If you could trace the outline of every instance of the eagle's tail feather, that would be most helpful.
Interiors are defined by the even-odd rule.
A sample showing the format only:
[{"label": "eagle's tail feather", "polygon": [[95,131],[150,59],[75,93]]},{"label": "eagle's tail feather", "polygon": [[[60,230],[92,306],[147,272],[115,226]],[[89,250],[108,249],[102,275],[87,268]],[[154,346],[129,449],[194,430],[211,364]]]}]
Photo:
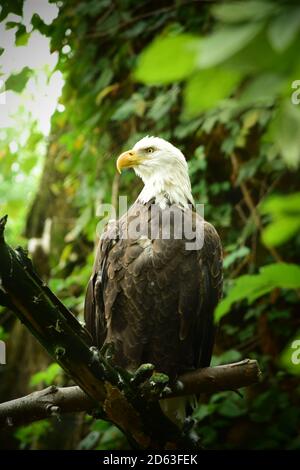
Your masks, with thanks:
[{"label": "eagle's tail feather", "polygon": [[190,395],[192,396],[178,397],[160,400],[160,406],[164,414],[175,424],[179,427],[182,428],[186,419],[188,414],[187,410],[188,408],[194,410],[197,406],[197,399],[195,395]]}]

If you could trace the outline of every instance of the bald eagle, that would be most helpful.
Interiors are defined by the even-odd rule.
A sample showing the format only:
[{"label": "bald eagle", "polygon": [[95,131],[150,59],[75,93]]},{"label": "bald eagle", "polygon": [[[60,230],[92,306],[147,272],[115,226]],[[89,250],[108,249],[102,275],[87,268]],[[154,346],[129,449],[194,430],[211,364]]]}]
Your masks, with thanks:
[{"label": "bald eagle", "polygon": [[[101,348],[106,343],[114,343],[114,360],[117,365],[132,371],[144,363],[153,363],[157,371],[167,373],[171,379],[188,370],[209,366],[214,342],[214,332],[213,311],[221,295],[222,287],[222,252],[220,240],[216,230],[195,211],[187,163],[184,156],[180,150],[162,138],[147,136],[136,143],[132,149],[121,154],[117,160],[117,169],[132,168],[143,181],[144,186],[136,201],[124,216],[113,224],[109,224],[101,237],[97,250],[93,271],[88,285],[85,302],[85,321],[97,347]],[[185,218],[191,222],[192,236],[187,236],[184,230],[178,231],[184,224]],[[198,237],[202,241],[197,247],[188,245]]]}]

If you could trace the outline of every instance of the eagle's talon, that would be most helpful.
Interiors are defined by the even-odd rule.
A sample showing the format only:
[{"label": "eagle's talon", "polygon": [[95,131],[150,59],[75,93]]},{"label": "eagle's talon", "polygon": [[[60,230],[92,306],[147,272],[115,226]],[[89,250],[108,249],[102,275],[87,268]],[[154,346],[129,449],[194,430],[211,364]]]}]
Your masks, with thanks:
[{"label": "eagle's talon", "polygon": [[90,363],[91,364],[100,360],[100,353],[97,347],[93,346],[89,348],[89,349],[92,354],[91,360]]},{"label": "eagle's talon", "polygon": [[108,362],[112,361],[113,358],[115,353],[115,347],[114,343],[110,342],[111,343],[105,343],[101,349],[100,352]]},{"label": "eagle's talon", "polygon": [[133,385],[139,385],[141,384],[150,378],[153,374],[155,367],[154,365],[149,363],[145,363],[138,367],[138,368],[134,373],[130,381]]},{"label": "eagle's talon", "polygon": [[167,386],[169,383],[169,378],[167,374],[154,372],[151,377],[151,379],[150,384],[154,386],[155,387],[163,388]]},{"label": "eagle's talon", "polygon": [[185,435],[188,435],[195,424],[195,420],[189,416],[186,418],[185,418],[182,429],[182,433]]},{"label": "eagle's talon", "polygon": [[162,391],[161,394],[161,398],[162,398],[166,397],[172,394],[172,390],[169,386],[165,386]]},{"label": "eagle's talon", "polygon": [[154,372],[155,373],[152,373],[151,377],[143,382],[140,387],[141,392],[141,396],[146,397],[146,396],[152,399],[160,398],[164,392],[165,389],[168,388],[169,381],[169,377],[166,374]]},{"label": "eagle's talon", "polygon": [[119,380],[121,382],[124,384],[130,382],[131,382],[133,375],[130,371],[127,370],[117,366],[114,363],[113,365],[115,370],[118,372]]}]

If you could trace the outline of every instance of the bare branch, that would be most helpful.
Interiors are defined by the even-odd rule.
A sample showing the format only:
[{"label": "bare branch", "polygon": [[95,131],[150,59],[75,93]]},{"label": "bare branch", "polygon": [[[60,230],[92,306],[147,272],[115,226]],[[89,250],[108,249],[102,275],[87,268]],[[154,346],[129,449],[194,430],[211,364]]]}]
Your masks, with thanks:
[{"label": "bare branch", "polygon": [[179,396],[204,393],[212,393],[223,390],[236,390],[259,382],[261,377],[261,372],[256,360],[245,359],[245,360],[235,363],[200,369],[186,373],[179,378],[179,380],[182,384],[182,388],[175,391],[173,396]]},{"label": "bare branch", "polygon": [[[35,392],[24,397],[0,404],[0,428],[25,424],[38,420],[62,413],[85,411],[91,414],[101,413],[101,409],[98,403],[89,397],[77,386],[59,388],[52,386],[43,390]],[[222,390],[235,390],[256,383],[260,380],[261,373],[256,360],[247,359],[240,362],[214,367],[210,367],[193,371],[185,374],[178,378],[180,386],[165,398],[168,398],[190,394],[211,393]]]},{"label": "bare branch", "polygon": [[59,388],[51,386],[43,390],[34,392],[26,396],[0,404],[0,428],[22,425],[63,413],[84,411],[91,412],[92,409],[96,409],[99,405],[93,400],[77,386]]}]

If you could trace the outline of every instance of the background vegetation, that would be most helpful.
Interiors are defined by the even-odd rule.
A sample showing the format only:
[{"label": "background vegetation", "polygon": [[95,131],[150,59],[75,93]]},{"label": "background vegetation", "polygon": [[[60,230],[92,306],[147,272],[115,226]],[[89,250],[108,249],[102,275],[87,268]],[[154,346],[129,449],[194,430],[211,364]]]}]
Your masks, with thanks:
[{"label": "background vegetation", "polygon": [[[101,201],[116,204],[118,194],[128,194],[133,202],[142,186],[130,171],[120,179],[115,170],[115,156],[146,134],[164,137],[183,150],[188,160],[195,200],[205,204],[205,216],[219,231],[224,247],[225,295],[215,314],[220,326],[212,363],[225,363],[248,357],[257,358],[263,371],[263,383],[243,391],[242,396],[232,392],[222,392],[203,398],[195,414],[203,443],[207,448],[300,449],[299,355],[295,354],[294,341],[300,338],[299,303],[300,269],[298,265],[300,214],[299,169],[300,155],[300,100],[299,83],[300,8],[297,1],[251,0],[246,2],[97,0],[42,1],[43,8],[37,9],[30,0],[10,2],[2,0],[0,18],[2,28],[15,33],[15,47],[9,51],[10,58],[36,35],[40,44],[47,37],[56,62],[51,66],[33,67],[29,56],[28,63],[17,63],[12,73],[5,75],[6,44],[1,44],[2,70],[8,102],[0,105],[1,113],[15,94],[24,98],[10,123],[1,124],[0,171],[0,214],[9,213],[9,243],[41,247],[31,252],[37,268],[60,298],[81,318],[85,287],[91,270],[97,222],[96,207]],[[4,401],[52,383],[67,384],[71,382],[9,311],[2,309],[0,315],[0,338],[7,342],[8,365],[1,366],[0,399]],[[1,435],[0,448],[64,448],[95,449],[128,448],[125,439],[117,429],[102,421],[79,415],[35,423]],[[58,72],[65,82],[57,104],[58,92],[54,92],[50,133],[42,129],[37,116],[27,104],[40,86],[48,94],[53,78]],[[47,21],[44,12],[54,8],[53,18]],[[44,227],[51,230],[50,251]],[[30,48],[32,55],[38,54],[40,45]]]}]

